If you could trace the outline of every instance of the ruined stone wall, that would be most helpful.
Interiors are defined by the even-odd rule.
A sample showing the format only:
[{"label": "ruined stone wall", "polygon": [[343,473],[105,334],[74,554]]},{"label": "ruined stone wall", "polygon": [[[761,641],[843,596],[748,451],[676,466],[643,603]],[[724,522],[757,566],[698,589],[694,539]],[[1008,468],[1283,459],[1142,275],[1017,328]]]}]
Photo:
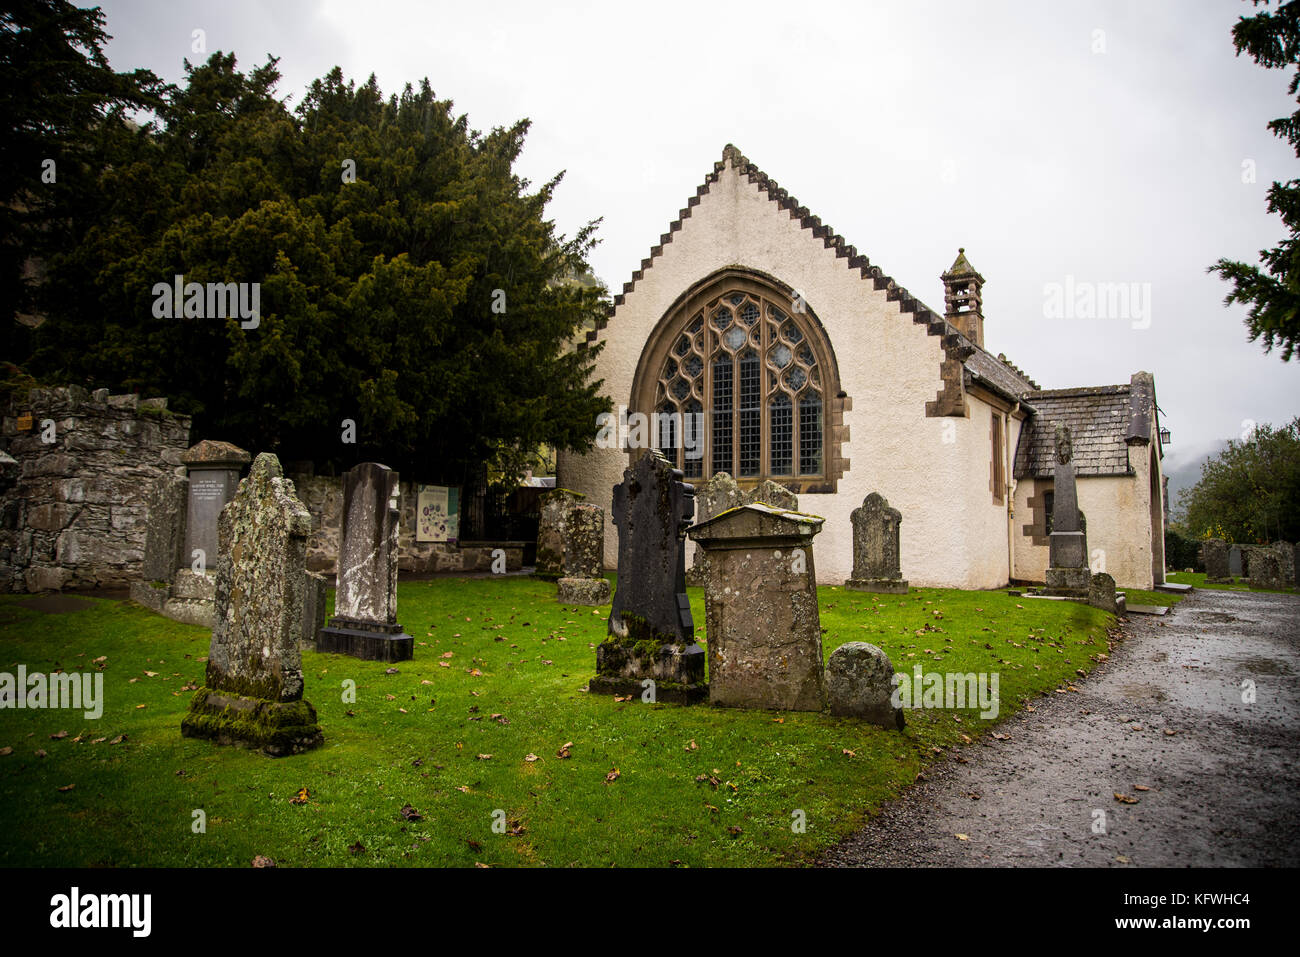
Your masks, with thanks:
[{"label": "ruined stone wall", "polygon": [[[462,547],[454,543],[416,542],[417,482],[400,481],[400,517],[398,560],[399,573],[487,572],[491,570],[492,548],[476,546]],[[343,477],[294,474],[289,476],[294,481],[299,499],[306,505],[312,517],[312,533],[307,544],[307,569],[329,575],[335,574],[340,535],[343,497]],[[518,570],[522,562],[522,548],[506,548],[507,570]]]},{"label": "ruined stone wall", "polygon": [[158,479],[180,467],[180,456],[189,445],[190,418],[167,411],[167,399],[140,399],[138,395],[116,395],[74,386],[34,390],[11,401],[0,424],[0,448],[16,461],[0,484],[0,592],[30,592],[68,588],[125,587],[142,573],[147,519],[146,498]]}]

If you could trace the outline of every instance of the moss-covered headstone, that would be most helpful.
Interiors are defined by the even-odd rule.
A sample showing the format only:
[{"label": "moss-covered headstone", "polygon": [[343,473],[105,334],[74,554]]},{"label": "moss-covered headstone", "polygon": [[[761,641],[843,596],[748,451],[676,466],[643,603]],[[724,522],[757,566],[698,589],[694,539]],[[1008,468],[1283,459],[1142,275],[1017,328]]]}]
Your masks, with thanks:
[{"label": "moss-covered headstone", "polygon": [[541,493],[541,501],[536,554],[535,575],[541,579],[554,581],[565,576],[565,541],[569,516],[573,507],[583,502],[585,495],[566,489],[560,488]]},{"label": "moss-covered headstone", "polygon": [[215,619],[203,688],[196,692],[182,726],[182,734],[255,749],[276,757],[302,752],[321,745],[323,738],[314,708],[303,698],[303,679],[299,646],[306,543],[312,527],[309,511],[296,497],[294,483],[284,478],[278,458],[265,452],[257,456],[248,477],[241,481],[234,497],[221,512],[218,524],[219,559],[216,578]]},{"label": "moss-covered headstone", "polygon": [[613,488],[612,517],[619,534],[617,585],[608,622],[608,636],[597,649],[597,674],[588,685],[593,693],[635,694],[641,700],[692,703],[708,696],[704,681],[705,651],[694,641],[694,624],[685,588],[684,541],[695,511],[694,490],[658,451],[647,451],[624,475],[624,481]]}]

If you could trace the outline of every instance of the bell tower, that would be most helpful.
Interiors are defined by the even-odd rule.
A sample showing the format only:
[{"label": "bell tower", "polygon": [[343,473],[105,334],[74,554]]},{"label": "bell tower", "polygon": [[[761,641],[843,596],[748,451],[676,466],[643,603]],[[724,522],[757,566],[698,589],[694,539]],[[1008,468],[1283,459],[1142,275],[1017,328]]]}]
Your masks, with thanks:
[{"label": "bell tower", "polygon": [[951,323],[968,339],[980,347],[984,347],[984,318],[982,314],[982,299],[981,292],[984,279],[971,265],[964,254],[964,248],[960,248],[958,257],[948,271],[941,275],[945,290],[945,318]]}]

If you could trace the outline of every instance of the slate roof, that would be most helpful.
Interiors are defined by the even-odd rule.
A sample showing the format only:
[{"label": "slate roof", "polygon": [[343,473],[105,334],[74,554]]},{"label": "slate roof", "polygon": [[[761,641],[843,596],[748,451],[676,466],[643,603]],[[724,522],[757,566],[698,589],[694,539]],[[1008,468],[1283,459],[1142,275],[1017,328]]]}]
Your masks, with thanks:
[{"label": "slate roof", "polygon": [[1054,473],[1055,423],[1062,423],[1070,428],[1077,475],[1131,475],[1127,442],[1132,417],[1130,384],[1110,386],[1029,392],[1023,397],[1036,409],[1036,414],[1026,421],[1021,432],[1016,454],[1014,476],[1018,479],[1029,477],[1052,477]]},{"label": "slate roof", "polygon": [[1006,396],[1018,400],[1025,400],[1028,393],[1036,391],[1039,385],[1007,361],[994,356],[986,350],[976,347],[975,351],[964,362],[967,375],[972,375]]}]

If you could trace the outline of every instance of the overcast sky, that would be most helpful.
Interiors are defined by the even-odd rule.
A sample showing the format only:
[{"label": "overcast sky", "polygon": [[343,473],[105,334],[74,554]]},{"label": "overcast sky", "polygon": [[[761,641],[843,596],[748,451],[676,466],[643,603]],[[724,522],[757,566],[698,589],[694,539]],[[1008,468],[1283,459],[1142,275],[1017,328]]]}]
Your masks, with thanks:
[{"label": "overcast sky", "polygon": [[[1173,431],[1166,468],[1241,433],[1245,419],[1281,425],[1300,412],[1300,366],[1245,340],[1244,307],[1222,305],[1228,286],[1204,270],[1221,256],[1252,262],[1282,237],[1281,222],[1264,211],[1268,183],[1297,176],[1296,155],[1265,128],[1268,121],[1295,111],[1285,92],[1290,75],[1235,56],[1229,30],[1255,7],[1236,0],[1145,0],[1141,3],[895,2],[824,3],[418,2],[291,0],[200,2],[105,0],[110,58],[116,69],[146,67],[178,83],[197,28],[205,32],[206,52],[234,50],[243,69],[280,56],[281,94],[298,103],[308,83],[336,65],[359,82],[374,72],[386,94],[424,77],[481,131],[529,117],[534,123],[517,171],[538,183],[567,170],[549,212],[564,234],[603,216],[593,269],[617,293],[730,142],[913,294],[942,312],[941,274],[962,247],[985,279],[986,348],[1004,353],[1046,388],[1123,383],[1138,369],[1154,372],[1164,424]],[[1149,292],[1149,315],[1091,319],[1050,317],[1048,283],[1063,287],[1130,282]]]}]

